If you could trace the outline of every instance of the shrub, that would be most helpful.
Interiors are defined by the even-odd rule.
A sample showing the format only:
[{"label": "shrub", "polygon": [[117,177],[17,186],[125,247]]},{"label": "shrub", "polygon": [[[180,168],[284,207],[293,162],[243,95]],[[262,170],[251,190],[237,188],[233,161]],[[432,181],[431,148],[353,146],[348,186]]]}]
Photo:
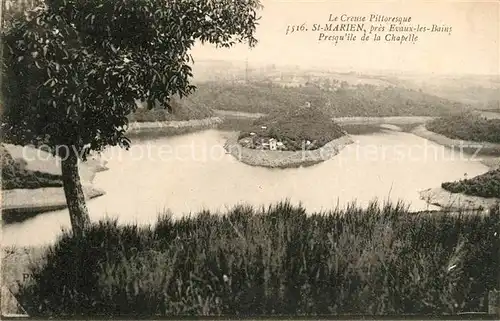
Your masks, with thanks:
[{"label": "shrub", "polygon": [[496,169],[469,179],[460,180],[455,182],[448,182],[442,183],[442,188],[453,193],[463,193],[467,195],[483,197],[489,198],[494,197],[500,198],[500,169]]},{"label": "shrub", "polygon": [[251,315],[392,314],[437,314],[486,310],[485,294],[498,285],[499,212],[497,207],[487,216],[438,213],[409,214],[407,208],[401,204],[387,204],[381,207],[374,203],[364,210],[353,205],[344,210],[307,215],[304,209],[285,202],[262,210],[240,206],[225,214],[203,212],[194,217],[174,221],[165,215],[153,227],[120,226],[114,221],[104,221],[93,225],[83,239],[74,238],[68,231],[46,253],[46,264],[33,268],[33,279],[21,286],[17,297],[31,316],[110,316]]}]

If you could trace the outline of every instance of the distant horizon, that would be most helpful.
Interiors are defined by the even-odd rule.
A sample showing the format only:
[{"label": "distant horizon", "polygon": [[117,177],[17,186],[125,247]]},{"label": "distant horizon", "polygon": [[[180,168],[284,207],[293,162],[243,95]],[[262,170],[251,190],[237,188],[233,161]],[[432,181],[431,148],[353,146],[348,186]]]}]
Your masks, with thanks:
[{"label": "distant horizon", "polygon": [[[299,66],[305,69],[321,68],[362,72],[388,72],[398,74],[445,75],[467,75],[498,76],[500,72],[500,2],[427,1],[423,0],[405,1],[380,0],[376,2],[364,0],[307,0],[295,1],[273,0],[260,0],[264,8],[258,13],[261,17],[255,36],[259,42],[251,50],[247,44],[237,44],[230,49],[223,48],[217,49],[211,45],[196,44],[191,52],[195,60],[248,61],[249,65],[263,66],[269,64]],[[319,31],[298,32],[286,35],[287,26],[306,24],[309,28],[314,24],[328,23],[330,15],[368,16],[374,13],[388,16],[405,17],[411,16],[413,24],[426,25],[452,26],[452,31],[440,33],[418,33],[419,39],[414,43],[399,43],[367,41],[346,41],[336,44],[318,38]],[[340,33],[325,32],[329,35]],[[401,35],[410,33],[401,31]]]},{"label": "distant horizon", "polygon": [[[469,76],[476,77],[500,77],[499,73],[456,73],[449,72],[447,73],[427,72],[423,72],[408,70],[386,69],[370,69],[366,68],[362,69],[352,69],[335,66],[325,66],[313,65],[305,66],[298,64],[290,64],[275,62],[252,62],[248,61],[248,66],[253,68],[258,67],[268,67],[274,65],[279,68],[298,68],[303,71],[322,71],[332,73],[346,73],[377,74],[382,75],[386,74],[397,75],[420,75],[449,76],[458,76],[465,77]],[[198,61],[198,63],[213,63],[217,62],[246,65],[247,60],[230,59],[206,58],[197,59],[194,55],[194,67]],[[322,70],[321,68],[326,68]]]}]

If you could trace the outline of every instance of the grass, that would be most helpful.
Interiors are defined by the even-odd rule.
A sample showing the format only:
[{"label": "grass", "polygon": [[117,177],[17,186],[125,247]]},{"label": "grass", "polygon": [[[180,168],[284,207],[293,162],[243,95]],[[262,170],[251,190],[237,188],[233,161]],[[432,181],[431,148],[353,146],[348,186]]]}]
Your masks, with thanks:
[{"label": "grass", "polygon": [[37,171],[28,170],[26,167],[26,162],[22,159],[14,159],[4,147],[0,145],[0,155],[2,171],[2,190],[21,189],[34,189],[48,187],[59,187],[63,186],[60,175],[54,175],[54,174]]},{"label": "grass", "polygon": [[230,110],[257,113],[271,113],[277,111],[281,112],[298,107],[309,101],[314,106],[322,109],[332,117],[363,116],[443,116],[467,109],[463,104],[423,93],[418,91],[401,88],[383,88],[367,85],[341,89],[334,91],[324,90],[313,85],[294,88],[288,88],[275,84],[254,82],[245,84],[232,84],[213,82],[200,83],[196,92],[189,97],[206,103],[208,107],[214,109]]},{"label": "grass", "polygon": [[410,314],[441,314],[465,312],[483,312],[487,310],[486,293],[498,286],[500,212],[497,206],[489,215],[433,213],[410,214],[403,204],[371,205],[363,209],[353,205],[343,210],[337,209],[327,213],[308,213],[302,208],[284,202],[262,209],[240,206],[225,214],[204,212],[192,217],[174,221],[168,216],[162,216],[155,226],[120,225],[111,220],[95,223],[83,239],[74,238],[67,231],[44,255],[44,264],[32,267],[32,278],[21,285],[16,297],[31,316],[116,317],[122,315],[140,317],[189,315],[194,316],[304,315],[343,314],[395,315]]},{"label": "grass", "polygon": [[496,169],[469,179],[465,179],[454,182],[446,182],[442,184],[442,188],[450,192],[455,193],[462,193],[468,195],[489,198],[495,197],[500,199],[500,169]]},{"label": "grass", "polygon": [[302,150],[306,147],[305,142],[310,141],[309,149],[316,149],[322,147],[327,143],[346,134],[341,127],[332,120],[321,110],[317,108],[296,108],[285,113],[276,112],[258,119],[254,121],[252,126],[248,130],[240,132],[239,139],[251,136],[251,132],[255,133],[252,139],[257,140],[264,138],[274,138],[283,143],[287,150]]},{"label": "grass", "polygon": [[467,113],[465,114],[457,115],[439,118],[433,120],[426,124],[426,128],[429,130],[453,139],[457,139],[469,141],[481,142],[500,143],[500,119],[488,119],[472,114]]}]

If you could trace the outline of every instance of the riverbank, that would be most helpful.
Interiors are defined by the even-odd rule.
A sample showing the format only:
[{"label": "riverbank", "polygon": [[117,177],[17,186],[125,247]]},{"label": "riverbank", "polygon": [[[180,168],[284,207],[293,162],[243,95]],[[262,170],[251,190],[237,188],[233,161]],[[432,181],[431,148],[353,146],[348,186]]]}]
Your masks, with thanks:
[{"label": "riverbank", "polygon": [[421,124],[426,122],[435,118],[436,117],[420,116],[392,116],[390,117],[337,117],[331,118],[336,122],[342,125],[345,124],[349,124],[364,125],[362,124],[371,125],[383,125],[387,124],[392,125],[402,125]]},{"label": "riverbank", "polygon": [[[2,190],[2,222],[7,223],[18,222],[26,219],[41,213],[66,208],[66,202],[63,187],[44,187],[46,188],[26,189],[21,188],[17,189]],[[23,163],[26,169],[32,171],[37,171],[54,175],[61,176],[61,169],[60,160],[49,153],[42,150],[27,146],[23,146],[8,144],[2,144],[11,156]],[[80,162],[79,167],[79,171],[86,199],[92,199],[104,195],[105,191],[95,188],[93,183],[96,173],[106,170],[107,168],[105,163],[96,156],[90,158],[85,162]]]},{"label": "riverbank", "polygon": [[142,138],[159,137],[180,135],[202,130],[217,128],[224,120],[219,117],[211,117],[209,118],[188,120],[186,121],[169,121],[147,122],[134,122],[130,123],[127,133],[127,136],[131,138]]},{"label": "riverbank", "polygon": [[327,160],[338,154],[344,147],[354,142],[350,136],[346,135],[334,140],[315,150],[285,151],[258,150],[244,147],[238,143],[238,135],[229,137],[224,147],[226,151],[238,160],[248,165],[275,168],[291,168],[303,166],[311,166]]},{"label": "riverbank", "polygon": [[441,208],[449,210],[467,209],[472,210],[486,210],[500,201],[500,198],[487,198],[467,195],[460,193],[452,193],[440,187],[438,188],[430,188],[419,192],[421,199],[432,205],[440,206]]},{"label": "riverbank", "polygon": [[[379,117],[335,117],[331,119],[338,124],[361,125],[365,124],[368,125],[385,125],[383,124],[398,125],[422,124],[428,121],[435,119],[435,117],[425,116],[401,116]],[[214,113],[218,116],[222,118],[251,119],[256,119],[269,115],[262,113],[254,113],[244,112],[225,110],[214,110]]]},{"label": "riverbank", "polygon": [[[52,211],[66,208],[66,200],[63,188],[61,187],[52,187],[48,188],[2,190],[2,221],[5,223],[19,222],[36,215],[45,212]],[[84,185],[83,189],[86,200],[89,200],[104,195],[105,191],[101,190],[90,185]]]},{"label": "riverbank", "polygon": [[428,130],[424,125],[420,125],[413,130],[412,133],[420,137],[427,139],[436,143],[452,149],[459,150],[469,154],[478,155],[500,156],[500,144],[485,142],[464,141],[464,140],[453,139],[437,133]]},{"label": "riverbank", "polygon": [[[493,170],[499,168],[500,162],[500,144],[485,142],[481,142],[465,141],[456,139],[452,139],[443,135],[430,131],[424,125],[420,125],[412,131],[413,134],[431,141],[451,149],[460,150],[475,157],[478,155],[483,155],[480,159],[481,163]],[[419,192],[421,199],[432,205],[436,205],[448,209],[455,209],[459,207],[466,207],[472,209],[484,209],[489,207],[500,201],[500,198],[487,198],[476,196],[467,195],[462,193],[453,193],[440,187],[426,189]]]},{"label": "riverbank", "polygon": [[262,113],[258,113],[242,112],[238,111],[222,110],[214,110],[215,115],[216,115],[222,118],[228,117],[231,118],[238,118],[255,119],[266,116],[268,114]]},{"label": "riverbank", "polygon": [[484,157],[482,158],[481,159],[481,163],[489,167],[490,170],[500,169],[500,157]]}]

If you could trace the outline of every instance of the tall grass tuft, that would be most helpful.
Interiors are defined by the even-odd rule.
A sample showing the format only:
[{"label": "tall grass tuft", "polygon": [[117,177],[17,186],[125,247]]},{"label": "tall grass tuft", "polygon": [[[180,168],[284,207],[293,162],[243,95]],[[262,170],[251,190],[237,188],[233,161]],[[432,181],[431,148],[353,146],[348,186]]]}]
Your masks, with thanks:
[{"label": "tall grass tuft", "polygon": [[33,268],[33,277],[29,283],[22,284],[18,297],[31,316],[143,316],[296,315],[351,314],[387,315],[416,314],[454,314],[460,312],[479,312],[487,310],[486,293],[498,286],[499,210],[494,208],[489,215],[473,215],[462,213],[429,213],[411,214],[403,203],[379,205],[375,202],[363,209],[354,205],[329,212],[307,214],[304,208],[283,201],[267,208],[237,207],[224,214],[205,211],[194,217],[174,220],[169,216],[161,216],[155,226],[118,225],[115,221],[104,221],[94,224],[84,239],[76,239],[67,231],[46,254],[46,264]]}]

